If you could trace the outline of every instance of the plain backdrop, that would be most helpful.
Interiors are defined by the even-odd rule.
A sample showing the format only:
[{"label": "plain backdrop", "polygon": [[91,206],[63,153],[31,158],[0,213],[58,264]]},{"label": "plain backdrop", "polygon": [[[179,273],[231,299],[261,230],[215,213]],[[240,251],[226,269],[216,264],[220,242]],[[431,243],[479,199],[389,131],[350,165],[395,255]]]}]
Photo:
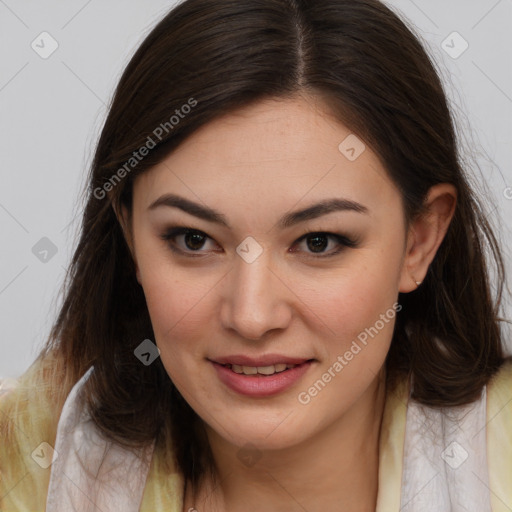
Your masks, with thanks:
[{"label": "plain backdrop", "polygon": [[[46,0],[0,0],[0,237],[0,377],[18,377],[31,363],[47,337],[61,300],[59,292],[76,240],[82,204],[80,197],[85,183],[85,177],[113,89],[130,57],[154,25],[177,2],[161,0]],[[512,0],[391,0],[386,3],[405,17],[427,46],[440,71],[459,123],[464,149],[476,163],[474,171],[475,179],[486,184],[489,215],[498,225],[507,260],[507,271],[511,271],[512,161],[512,76],[509,51],[512,46]],[[508,303],[503,314],[510,320],[512,309]]]}]

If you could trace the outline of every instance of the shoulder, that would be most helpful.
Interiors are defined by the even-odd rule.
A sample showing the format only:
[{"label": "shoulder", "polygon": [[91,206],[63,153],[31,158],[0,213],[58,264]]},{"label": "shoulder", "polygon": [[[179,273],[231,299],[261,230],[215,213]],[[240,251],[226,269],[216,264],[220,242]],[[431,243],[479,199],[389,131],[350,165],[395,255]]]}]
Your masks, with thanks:
[{"label": "shoulder", "polygon": [[493,510],[497,512],[512,509],[512,488],[510,484],[510,475],[512,475],[512,358],[508,358],[502,366],[497,374],[492,378],[487,387],[487,429],[488,453],[489,481],[493,503]]},{"label": "shoulder", "polygon": [[45,511],[46,495],[49,482],[51,463],[61,405],[59,397],[62,391],[53,389],[51,374],[54,361],[48,358],[36,361],[27,372],[18,379],[3,380],[0,389],[0,455],[0,511],[5,512]]}]

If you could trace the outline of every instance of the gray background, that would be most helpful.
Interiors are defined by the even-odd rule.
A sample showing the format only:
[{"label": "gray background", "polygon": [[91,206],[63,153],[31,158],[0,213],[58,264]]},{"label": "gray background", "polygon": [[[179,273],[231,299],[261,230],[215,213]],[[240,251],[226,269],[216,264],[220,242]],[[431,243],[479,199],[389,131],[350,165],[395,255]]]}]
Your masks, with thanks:
[{"label": "gray background", "polygon": [[[154,25],[176,2],[160,0],[71,0],[66,1],[0,0],[0,231],[1,235],[0,256],[0,377],[17,376],[30,365],[48,334],[61,299],[59,292],[76,240],[86,174],[113,89],[130,56]],[[510,273],[512,265],[510,253],[512,202],[512,74],[510,62],[512,43],[512,0],[393,0],[386,3],[406,17],[428,47],[443,77],[458,120],[464,150],[476,165],[475,180],[488,183],[486,193],[490,215],[498,224]],[[44,60],[31,46],[41,52],[51,50],[51,40],[41,32],[48,32],[59,47]],[[505,317],[512,318],[508,295]],[[460,56],[465,40],[469,46]],[[504,332],[510,340],[508,326]]]}]

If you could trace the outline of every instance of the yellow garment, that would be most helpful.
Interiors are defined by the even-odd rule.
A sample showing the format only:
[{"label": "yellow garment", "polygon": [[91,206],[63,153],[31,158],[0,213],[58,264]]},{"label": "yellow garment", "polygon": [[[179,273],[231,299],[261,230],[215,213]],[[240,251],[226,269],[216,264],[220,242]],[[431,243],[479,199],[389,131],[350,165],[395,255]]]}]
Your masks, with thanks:
[{"label": "yellow garment", "polygon": [[[0,396],[0,431],[2,442],[0,449],[0,512],[44,512],[51,467],[44,469],[37,464],[31,454],[37,454],[42,441],[54,446],[60,409],[58,395],[50,389],[35,385],[31,374],[37,375],[36,369],[31,369],[27,378],[20,379],[26,383]],[[503,512],[512,510],[512,359],[509,359],[487,386],[487,439],[489,479],[493,512]],[[380,440],[379,487],[377,512],[399,512],[408,391],[404,382],[396,391],[387,395]],[[183,512],[183,477],[178,473],[170,475],[163,473],[161,459],[156,453],[152,460],[145,488],[140,512]]]},{"label": "yellow garment", "polygon": [[508,359],[505,369],[503,368],[489,387],[487,409],[487,450],[492,508],[493,512],[510,512],[512,508],[512,359]]}]

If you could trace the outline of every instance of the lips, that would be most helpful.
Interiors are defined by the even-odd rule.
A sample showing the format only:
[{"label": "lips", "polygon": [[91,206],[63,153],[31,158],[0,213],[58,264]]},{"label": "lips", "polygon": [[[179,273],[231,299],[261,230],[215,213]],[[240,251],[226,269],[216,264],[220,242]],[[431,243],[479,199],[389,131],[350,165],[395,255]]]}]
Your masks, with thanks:
[{"label": "lips", "polygon": [[[250,397],[257,398],[269,397],[286,391],[294,386],[309,370],[313,364],[314,359],[294,358],[278,355],[268,355],[257,358],[250,358],[246,356],[231,356],[209,360],[215,370],[217,375],[222,383],[236,393]],[[238,366],[235,362],[244,363]]]},{"label": "lips", "polygon": [[232,365],[252,367],[263,367],[282,364],[291,365],[299,365],[311,360],[313,359],[307,358],[293,357],[277,354],[269,354],[253,358],[243,355],[236,355],[212,358],[209,361],[223,365]]}]

